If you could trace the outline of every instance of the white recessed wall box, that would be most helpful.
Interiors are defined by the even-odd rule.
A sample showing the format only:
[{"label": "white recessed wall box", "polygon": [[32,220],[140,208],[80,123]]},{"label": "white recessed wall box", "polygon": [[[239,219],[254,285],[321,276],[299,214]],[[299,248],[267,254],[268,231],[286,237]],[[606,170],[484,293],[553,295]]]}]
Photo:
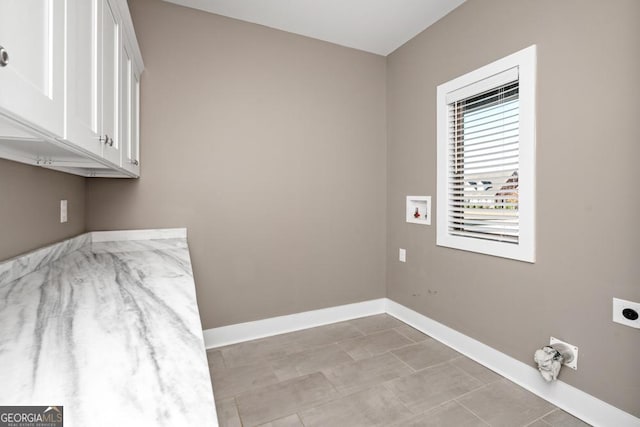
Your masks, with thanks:
[{"label": "white recessed wall box", "polygon": [[406,196],[406,222],[425,225],[431,225],[431,196]]}]

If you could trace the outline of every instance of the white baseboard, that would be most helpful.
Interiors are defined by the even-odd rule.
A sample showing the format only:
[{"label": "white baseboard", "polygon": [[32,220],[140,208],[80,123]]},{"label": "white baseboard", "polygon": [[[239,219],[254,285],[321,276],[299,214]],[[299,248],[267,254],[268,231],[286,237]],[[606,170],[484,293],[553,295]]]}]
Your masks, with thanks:
[{"label": "white baseboard", "polygon": [[387,299],[387,313],[408,324],[463,354],[571,414],[594,426],[611,427],[640,427],[640,419],[561,381],[549,383],[543,380],[536,368],[513,358],[478,341],[391,300]]},{"label": "white baseboard", "polygon": [[205,347],[209,349],[246,341],[314,327],[376,314],[385,313],[386,305],[386,298],[379,299],[299,313],[221,327],[210,329],[203,331]]},{"label": "white baseboard", "polygon": [[594,426],[611,427],[640,427],[640,419],[561,381],[550,383],[545,382],[536,369],[457,331],[387,298],[368,301],[272,318],[211,329],[203,331],[205,344],[207,349],[323,325],[386,312],[465,355],[562,409]]}]

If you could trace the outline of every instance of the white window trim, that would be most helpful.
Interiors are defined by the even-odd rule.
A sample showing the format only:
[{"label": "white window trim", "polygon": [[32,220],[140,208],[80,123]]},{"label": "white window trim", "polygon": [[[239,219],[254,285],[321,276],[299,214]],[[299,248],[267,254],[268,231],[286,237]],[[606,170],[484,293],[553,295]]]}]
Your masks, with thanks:
[{"label": "white window trim", "polygon": [[[536,81],[536,46],[532,45],[520,51],[438,86],[437,93],[437,245],[523,261],[535,263],[535,144],[535,123],[536,101],[535,93]],[[447,151],[448,137],[448,114],[447,95],[460,89],[504,72],[518,66],[519,74],[519,127],[520,131],[519,148],[520,163],[519,168],[519,217],[520,231],[518,244],[491,241],[450,235],[448,231],[447,209],[448,205],[448,181],[447,177],[448,165]]]}]

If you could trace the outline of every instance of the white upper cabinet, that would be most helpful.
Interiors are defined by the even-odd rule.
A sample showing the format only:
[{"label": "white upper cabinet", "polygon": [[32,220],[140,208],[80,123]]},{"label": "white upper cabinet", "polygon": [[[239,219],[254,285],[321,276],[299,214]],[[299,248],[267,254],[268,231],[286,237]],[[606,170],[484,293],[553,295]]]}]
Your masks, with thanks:
[{"label": "white upper cabinet", "polygon": [[115,7],[108,0],[68,0],[69,17],[71,22],[68,41],[69,51],[67,58],[67,79],[68,97],[65,139],[82,147],[92,153],[100,155],[111,163],[121,166],[121,143],[119,110],[128,109],[120,95],[121,79],[125,79],[120,70],[120,57],[122,42],[121,24]]},{"label": "white upper cabinet", "polygon": [[0,112],[6,116],[26,122],[31,127],[50,136],[61,136],[63,132],[64,97],[65,17],[65,0],[0,0]]},{"label": "white upper cabinet", "polygon": [[139,177],[138,136],[139,81],[143,66],[126,0],[0,0],[0,44],[7,53],[3,58],[0,50],[0,157],[43,166],[85,176]]}]

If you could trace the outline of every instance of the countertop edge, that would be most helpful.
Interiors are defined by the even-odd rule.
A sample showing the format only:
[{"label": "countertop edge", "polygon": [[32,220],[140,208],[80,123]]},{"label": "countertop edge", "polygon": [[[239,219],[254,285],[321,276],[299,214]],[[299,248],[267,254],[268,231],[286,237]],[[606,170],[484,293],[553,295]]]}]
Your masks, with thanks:
[{"label": "countertop edge", "polygon": [[0,286],[10,283],[47,265],[83,247],[91,242],[91,237],[88,233],[84,233],[77,236],[40,248],[34,250],[4,261],[0,262]]},{"label": "countertop edge", "polygon": [[117,231],[95,231],[89,232],[92,242],[126,241],[163,239],[180,238],[187,238],[187,228],[167,228],[165,229],[119,230]]}]

